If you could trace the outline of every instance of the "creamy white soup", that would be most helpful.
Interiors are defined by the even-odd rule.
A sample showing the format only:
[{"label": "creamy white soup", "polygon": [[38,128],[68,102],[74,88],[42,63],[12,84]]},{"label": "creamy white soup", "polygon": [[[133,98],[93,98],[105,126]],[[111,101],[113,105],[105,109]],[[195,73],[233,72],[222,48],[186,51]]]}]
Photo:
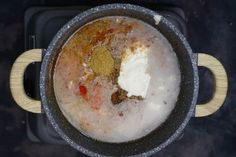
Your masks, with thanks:
[{"label": "creamy white soup", "polygon": [[130,141],[143,137],[161,125],[168,117],[175,106],[180,89],[180,72],[177,57],[170,44],[162,34],[150,25],[134,18],[119,16],[109,16],[88,23],[79,29],[70,37],[61,50],[55,66],[54,78],[54,91],[59,106],[64,115],[70,123],[82,133],[87,136],[97,140],[115,143]]}]

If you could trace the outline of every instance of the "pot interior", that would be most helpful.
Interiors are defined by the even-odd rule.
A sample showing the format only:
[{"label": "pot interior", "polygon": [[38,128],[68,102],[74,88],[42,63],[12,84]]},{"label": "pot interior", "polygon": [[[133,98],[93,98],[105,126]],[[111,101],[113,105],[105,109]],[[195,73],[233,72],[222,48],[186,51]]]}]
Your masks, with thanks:
[{"label": "pot interior", "polygon": [[[48,48],[42,64],[40,83],[40,88],[42,103],[46,113],[50,121],[56,130],[62,137],[65,140],[76,149],[88,155],[94,156],[94,155],[99,154],[109,156],[127,156],[145,153],[147,154],[151,154],[163,148],[179,136],[181,132],[192,115],[196,101],[198,85],[196,82],[197,74],[194,61],[191,50],[186,41],[180,33],[166,19],[162,18],[157,26],[154,17],[157,13],[141,7],[130,5],[114,4],[112,5],[107,5],[98,7],[87,11],[77,16],[68,23],[59,31],[50,44]],[[168,40],[177,56],[179,62],[181,75],[180,91],[176,105],[174,109],[166,121],[159,127],[146,136],[137,140],[128,142],[118,143],[110,143],[98,141],[85,136],[81,133],[69,123],[62,113],[57,103],[55,96],[53,85],[53,81],[54,67],[59,53],[63,45],[74,32],[79,28],[89,22],[99,18],[105,17],[108,16],[127,16],[141,20],[156,28]]]}]

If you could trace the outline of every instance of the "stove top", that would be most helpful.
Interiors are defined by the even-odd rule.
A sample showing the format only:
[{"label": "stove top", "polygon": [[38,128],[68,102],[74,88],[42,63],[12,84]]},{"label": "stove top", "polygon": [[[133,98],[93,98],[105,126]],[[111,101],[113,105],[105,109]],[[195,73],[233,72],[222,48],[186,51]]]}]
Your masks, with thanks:
[{"label": "stove top", "polygon": [[[36,48],[41,48],[46,49],[50,42],[53,37],[62,26],[71,19],[78,14],[91,7],[87,6],[80,6],[78,7],[35,7],[28,9],[25,13],[25,28],[24,26],[25,34],[25,50]],[[27,129],[27,135],[30,140],[34,142],[41,142],[53,144],[66,144],[54,130],[47,119],[45,113],[37,114],[27,113],[26,119]],[[187,32],[184,12],[180,8],[167,6],[157,6],[150,9],[157,11],[165,17],[171,22],[186,36]],[[39,87],[39,79],[40,63],[34,63],[29,66],[26,71],[24,78],[25,89],[27,94],[31,97],[40,100]]]}]

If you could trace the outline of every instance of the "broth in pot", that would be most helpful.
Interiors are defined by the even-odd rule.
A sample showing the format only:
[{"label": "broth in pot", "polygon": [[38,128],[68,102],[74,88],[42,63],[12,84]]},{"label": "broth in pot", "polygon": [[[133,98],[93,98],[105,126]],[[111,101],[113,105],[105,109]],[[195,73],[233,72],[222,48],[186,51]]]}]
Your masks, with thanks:
[{"label": "broth in pot", "polygon": [[178,97],[180,85],[180,71],[177,57],[171,46],[165,37],[157,30],[148,24],[142,21],[130,17],[116,16],[108,16],[90,22],[77,30],[68,40],[61,49],[54,70],[54,91],[59,106],[64,115],[70,123],[82,133],[87,136],[100,141],[116,143],[131,141],[138,139],[146,135],[161,125],[168,117],[175,106]]}]

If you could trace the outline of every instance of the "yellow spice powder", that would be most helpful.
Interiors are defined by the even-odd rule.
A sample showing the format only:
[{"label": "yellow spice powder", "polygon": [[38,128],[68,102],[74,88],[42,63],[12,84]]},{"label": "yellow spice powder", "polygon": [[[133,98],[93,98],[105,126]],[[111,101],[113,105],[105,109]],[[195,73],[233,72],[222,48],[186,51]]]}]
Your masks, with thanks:
[{"label": "yellow spice powder", "polygon": [[103,46],[98,46],[100,47],[95,47],[92,53],[92,55],[89,62],[89,65],[94,72],[95,74],[100,75],[110,75],[112,72],[114,68],[114,60],[110,52],[107,48]]}]

